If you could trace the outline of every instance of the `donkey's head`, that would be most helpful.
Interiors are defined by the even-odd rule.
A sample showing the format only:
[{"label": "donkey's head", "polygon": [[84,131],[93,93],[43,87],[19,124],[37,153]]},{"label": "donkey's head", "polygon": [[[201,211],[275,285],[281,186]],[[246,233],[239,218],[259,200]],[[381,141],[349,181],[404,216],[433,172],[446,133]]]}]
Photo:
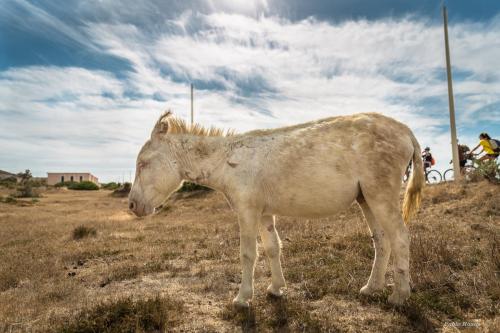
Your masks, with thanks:
[{"label": "donkey's head", "polygon": [[168,119],[171,112],[167,112],[158,120],[151,134],[151,137],[143,146],[137,158],[135,180],[129,196],[129,207],[131,211],[138,216],[144,216],[153,213],[155,208],[159,206],[170,194],[178,188],[182,181],[179,168],[171,149],[165,143],[167,133],[169,125]]}]

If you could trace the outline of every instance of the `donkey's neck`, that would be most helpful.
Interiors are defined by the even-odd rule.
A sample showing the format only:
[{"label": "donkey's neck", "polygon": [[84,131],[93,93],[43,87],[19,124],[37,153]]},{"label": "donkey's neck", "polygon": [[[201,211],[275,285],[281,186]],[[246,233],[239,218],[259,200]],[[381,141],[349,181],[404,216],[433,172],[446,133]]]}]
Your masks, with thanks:
[{"label": "donkey's neck", "polygon": [[189,181],[223,191],[225,187],[223,176],[227,156],[228,140],[226,137],[211,137],[188,135],[179,135],[176,146],[175,153],[181,175],[184,180]]}]

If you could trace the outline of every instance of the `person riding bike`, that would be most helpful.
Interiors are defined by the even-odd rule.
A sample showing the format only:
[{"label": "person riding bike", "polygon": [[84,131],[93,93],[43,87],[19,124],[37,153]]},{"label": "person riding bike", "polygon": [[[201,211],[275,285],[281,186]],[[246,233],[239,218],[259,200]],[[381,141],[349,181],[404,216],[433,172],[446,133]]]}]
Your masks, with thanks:
[{"label": "person riding bike", "polygon": [[424,166],[424,171],[427,172],[427,169],[430,169],[432,165],[436,164],[435,163],[434,159],[431,153],[430,152],[430,148],[428,147],[426,147],[422,153],[422,158]]},{"label": "person riding bike", "polygon": [[469,158],[469,153],[470,149],[467,145],[463,144],[458,144],[458,154],[460,165],[460,167],[464,167]]},{"label": "person riding bike", "polygon": [[[458,153],[460,169],[461,173],[463,173],[465,166],[468,160],[471,159],[471,154],[470,149],[467,145],[463,144],[458,144]],[[449,162],[452,163],[452,161]]]},{"label": "person riding bike", "polygon": [[[474,155],[479,155],[484,152],[486,154],[477,159],[482,162],[488,160],[494,160],[499,157],[500,152],[497,144],[498,140],[491,139],[491,138],[488,134],[483,132],[479,136],[479,140],[480,140],[477,146],[473,149],[472,148],[471,154],[475,151],[480,147],[482,147],[482,150],[478,153]],[[493,144],[497,145],[496,150],[492,145],[492,141],[496,142]]]}]

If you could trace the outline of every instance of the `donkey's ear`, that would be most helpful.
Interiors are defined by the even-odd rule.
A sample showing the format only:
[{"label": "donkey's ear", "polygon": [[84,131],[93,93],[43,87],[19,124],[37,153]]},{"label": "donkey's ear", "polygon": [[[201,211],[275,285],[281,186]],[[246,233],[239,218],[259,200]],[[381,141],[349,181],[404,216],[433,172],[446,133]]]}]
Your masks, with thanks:
[{"label": "donkey's ear", "polygon": [[156,136],[162,135],[167,133],[168,131],[169,124],[168,123],[168,119],[171,115],[173,113],[169,110],[168,110],[158,119],[151,134],[151,138],[153,138]]}]

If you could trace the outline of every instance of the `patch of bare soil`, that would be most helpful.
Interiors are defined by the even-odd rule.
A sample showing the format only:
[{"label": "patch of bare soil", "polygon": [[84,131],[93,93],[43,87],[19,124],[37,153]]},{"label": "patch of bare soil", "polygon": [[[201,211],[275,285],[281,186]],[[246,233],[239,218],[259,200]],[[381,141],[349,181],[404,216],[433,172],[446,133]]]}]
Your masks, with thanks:
[{"label": "patch of bare soil", "polygon": [[[368,279],[374,254],[369,232],[360,210],[356,205],[334,217],[312,220],[278,217],[277,226],[283,242],[283,267],[288,286],[283,299],[270,298],[264,293],[271,276],[261,247],[255,274],[255,298],[251,308],[243,311],[233,309],[230,300],[236,295],[240,279],[238,226],[236,217],[220,194],[214,192],[181,196],[169,202],[158,215],[140,219],[127,212],[127,199],[111,197],[109,191],[74,191],[48,190],[38,201],[25,205],[0,203],[0,332],[12,330],[73,332],[88,331],[156,331],[213,332],[258,331],[303,332],[429,332],[438,331],[497,332],[500,326],[499,313],[500,289],[500,192],[498,187],[487,183],[455,184],[448,183],[426,187],[422,209],[411,222],[411,274],[412,296],[403,307],[391,307],[386,300],[391,288],[374,297],[361,297],[358,292]],[[389,284],[393,275],[389,272],[386,277]]]}]

